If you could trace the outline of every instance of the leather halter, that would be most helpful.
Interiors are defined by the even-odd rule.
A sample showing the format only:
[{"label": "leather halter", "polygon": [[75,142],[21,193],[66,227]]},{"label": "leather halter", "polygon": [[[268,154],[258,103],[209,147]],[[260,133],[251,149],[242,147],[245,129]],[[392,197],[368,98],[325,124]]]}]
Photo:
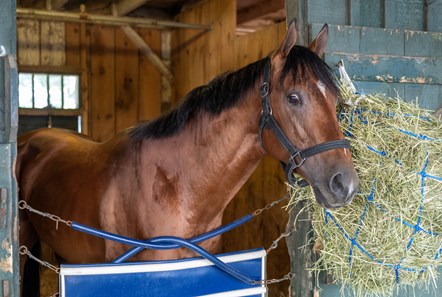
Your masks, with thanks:
[{"label": "leather halter", "polygon": [[270,96],[269,98],[270,88],[269,81],[270,75],[270,61],[266,63],[264,71],[264,81],[260,88],[262,111],[259,123],[259,139],[261,146],[265,149],[262,139],[262,134],[264,129],[271,129],[277,138],[289,153],[290,156],[287,164],[281,161],[281,164],[285,172],[287,180],[291,185],[305,186],[309,184],[305,180],[297,181],[293,174],[294,170],[301,166],[308,157],[330,150],[340,148],[350,148],[350,141],[343,139],[335,140],[324,142],[302,150],[297,149],[290,141],[284,133],[273,116],[272,113],[272,109],[270,105]]}]

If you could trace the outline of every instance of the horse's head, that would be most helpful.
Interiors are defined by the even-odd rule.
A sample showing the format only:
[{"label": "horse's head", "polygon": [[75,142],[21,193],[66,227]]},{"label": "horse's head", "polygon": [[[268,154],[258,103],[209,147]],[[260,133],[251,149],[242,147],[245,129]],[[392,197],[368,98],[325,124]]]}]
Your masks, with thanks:
[{"label": "horse's head", "polygon": [[358,188],[359,180],[352,161],[348,141],[345,140],[338,123],[336,113],[337,96],[339,92],[330,70],[321,58],[327,42],[328,28],[326,24],[308,48],[295,46],[296,38],[295,22],[291,21],[284,41],[278,50],[273,53],[264,75],[264,83],[261,88],[262,104],[263,111],[260,122],[260,136],[263,146],[269,154],[285,163],[287,167],[286,171],[288,180],[293,182],[293,172],[299,173],[313,187],[317,202],[325,208],[335,208],[349,204]]}]

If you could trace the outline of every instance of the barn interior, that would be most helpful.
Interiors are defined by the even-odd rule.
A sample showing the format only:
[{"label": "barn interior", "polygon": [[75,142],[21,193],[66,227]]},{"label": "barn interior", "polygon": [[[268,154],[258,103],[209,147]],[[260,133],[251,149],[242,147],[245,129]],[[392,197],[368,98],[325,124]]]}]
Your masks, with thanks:
[{"label": "barn interior", "polygon": [[[402,0],[383,1],[337,0],[86,0],[17,0],[17,43],[16,47],[21,98],[19,104],[19,134],[41,127],[58,127],[72,129],[88,135],[96,141],[103,141],[140,122],[156,118],[174,106],[192,89],[227,71],[235,70],[267,55],[281,43],[286,31],[286,11],[289,3],[296,6],[294,14],[300,22],[299,35],[300,43],[306,45],[326,21],[330,25],[330,38],[325,60],[333,68],[339,60],[344,59],[350,75],[360,89],[366,92],[380,92],[414,101],[418,98],[422,107],[434,110],[441,109],[442,87],[442,22],[439,15],[442,8],[442,1],[415,0],[410,2]],[[224,221],[228,223],[276,200],[286,193],[285,177],[278,162],[267,156],[225,212]],[[245,225],[224,235],[224,252],[260,247],[268,248],[277,237],[286,230],[289,213],[284,207],[274,207]],[[283,240],[268,256],[268,278],[280,278],[295,267],[304,272],[311,259],[310,247],[304,248],[310,230],[308,223],[298,227],[294,241],[298,242],[300,248],[289,251]],[[290,281],[283,281],[269,286],[269,296],[307,296],[302,293],[297,295],[294,290],[311,293],[312,276],[307,272],[292,281],[292,292],[289,293]],[[57,281],[52,271],[42,269],[49,280],[41,284],[42,297],[55,294]],[[50,251],[46,250],[46,260],[55,261]],[[48,96],[50,85],[54,86],[55,96]],[[43,95],[29,93],[29,89],[41,91]],[[289,253],[299,261],[290,263]],[[50,101],[49,97],[60,99]]]},{"label": "barn interior", "polygon": [[[103,141],[123,130],[140,122],[153,119],[170,109],[190,90],[224,72],[237,69],[266,55],[275,49],[285,35],[285,4],[284,0],[272,1],[231,0],[227,1],[141,0],[102,1],[54,0],[17,0],[17,55],[22,97],[30,85],[44,89],[51,84],[71,85],[71,93],[62,93],[60,102],[50,102],[44,94],[39,102],[39,94],[28,94],[28,100],[22,99],[19,111],[19,134],[41,127],[58,127],[72,129],[88,135],[97,141]],[[225,213],[225,223],[230,222],[249,213],[282,196],[286,191],[283,174],[277,161],[266,159]],[[224,251],[232,251],[257,247],[268,247],[285,230],[288,218],[287,210],[276,207],[256,218],[252,223],[224,235]],[[268,278],[279,278],[290,271],[290,260],[285,244],[281,243],[268,258]],[[48,280],[41,283],[42,296],[54,294],[56,286],[52,271],[42,269]],[[270,296],[288,296],[289,280],[270,286]],[[55,261],[49,250],[45,249],[47,261]]]}]

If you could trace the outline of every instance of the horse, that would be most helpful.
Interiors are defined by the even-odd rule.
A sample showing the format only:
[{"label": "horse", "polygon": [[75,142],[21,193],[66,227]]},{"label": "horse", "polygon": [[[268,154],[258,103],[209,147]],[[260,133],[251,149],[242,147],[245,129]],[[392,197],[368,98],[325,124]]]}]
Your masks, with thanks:
[{"label": "horse", "polygon": [[[32,131],[18,138],[18,151],[16,165],[16,175],[19,187],[19,198],[35,209],[106,231],[138,239],[145,239],[163,235],[190,238],[221,226],[223,213],[227,205],[251,175],[265,155],[270,155],[284,164],[288,180],[294,182],[294,174],[301,175],[313,188],[317,202],[326,209],[349,205],[358,188],[359,180],[353,164],[349,146],[340,129],[336,114],[338,90],[332,71],[321,58],[327,42],[328,28],[326,23],[308,48],[296,45],[296,22],[292,20],[281,45],[270,55],[236,71],[223,74],[215,78],[206,85],[195,88],[175,107],[157,119],[128,128],[107,141],[97,143],[82,135],[54,128],[45,128]],[[61,223],[56,229],[54,222],[33,213],[20,211],[20,244],[30,247],[41,241],[50,247],[61,261],[67,263],[88,263],[109,262],[131,247],[72,230]],[[129,260],[134,261],[174,259],[192,257],[192,253],[184,249],[166,250],[144,250]],[[221,242],[219,236],[199,244],[209,252],[219,252]],[[22,271],[27,256],[22,256],[20,265]]]}]

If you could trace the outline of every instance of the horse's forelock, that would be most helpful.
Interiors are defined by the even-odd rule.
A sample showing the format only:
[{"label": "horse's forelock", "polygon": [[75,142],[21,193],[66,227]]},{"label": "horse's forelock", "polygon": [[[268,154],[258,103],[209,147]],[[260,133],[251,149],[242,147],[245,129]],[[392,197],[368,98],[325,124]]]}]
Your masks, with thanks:
[{"label": "horse's forelock", "polygon": [[335,95],[339,94],[339,90],[336,84],[335,77],[330,67],[316,54],[309,49],[301,46],[294,46],[287,57],[283,66],[280,78],[280,83],[282,83],[287,75],[291,74],[295,80],[298,78],[304,80],[308,79],[308,75],[312,74],[325,85],[325,87]]}]

